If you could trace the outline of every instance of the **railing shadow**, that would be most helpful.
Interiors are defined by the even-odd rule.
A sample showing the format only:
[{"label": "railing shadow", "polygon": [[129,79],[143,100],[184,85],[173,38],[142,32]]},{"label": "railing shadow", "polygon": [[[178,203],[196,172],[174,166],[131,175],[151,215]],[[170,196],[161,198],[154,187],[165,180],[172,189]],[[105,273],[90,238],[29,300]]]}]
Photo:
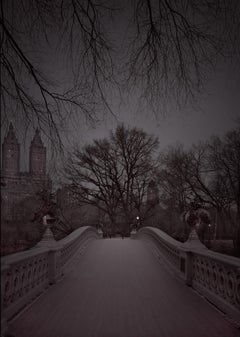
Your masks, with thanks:
[{"label": "railing shadow", "polygon": [[139,230],[136,237],[151,243],[155,253],[163,262],[172,273],[181,280],[185,282],[186,285],[190,286],[196,290],[221,310],[240,324],[240,259],[211,251],[206,248],[196,237],[185,243],[181,243],[175,240],[159,229],[151,227],[146,227]]}]

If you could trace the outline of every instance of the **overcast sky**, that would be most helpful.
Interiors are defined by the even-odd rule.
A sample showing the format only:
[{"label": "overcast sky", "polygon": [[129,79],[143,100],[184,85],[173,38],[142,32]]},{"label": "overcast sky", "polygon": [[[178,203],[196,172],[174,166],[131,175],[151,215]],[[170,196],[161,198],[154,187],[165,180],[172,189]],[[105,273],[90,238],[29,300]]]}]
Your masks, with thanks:
[{"label": "overcast sky", "polygon": [[[70,126],[68,135],[70,143],[75,141],[81,145],[87,142],[91,142],[93,138],[101,138],[107,136],[111,130],[115,128],[118,122],[122,122],[129,126],[138,127],[149,133],[154,134],[159,137],[160,143],[160,148],[179,142],[189,146],[194,142],[207,139],[213,135],[223,136],[229,130],[236,127],[236,122],[240,117],[240,69],[239,60],[234,65],[229,63],[218,64],[215,73],[210,74],[205,84],[205,92],[198,96],[198,104],[193,106],[187,106],[181,109],[179,107],[168,101],[164,104],[154,113],[149,106],[139,103],[137,94],[127,98],[123,94],[123,100],[120,99],[117,92],[108,97],[113,112],[116,118],[107,113],[104,117],[99,116],[99,121],[94,129],[83,122],[76,126],[76,123]],[[114,40],[119,42],[119,49],[124,48],[125,39],[128,35],[128,29],[127,22],[129,15],[125,9],[124,15],[118,15],[116,19],[108,23],[109,33]]]},{"label": "overcast sky", "polygon": [[[124,123],[128,126],[141,128],[148,133],[153,134],[159,137],[160,145],[160,150],[169,145],[173,145],[178,142],[182,143],[187,147],[199,141],[208,139],[213,135],[218,135],[221,137],[230,129],[235,128],[240,117],[240,86],[239,75],[231,65],[223,65],[221,69],[213,75],[211,80],[206,87],[206,93],[199,97],[199,101],[198,106],[191,106],[181,110],[175,105],[170,103],[160,107],[156,113],[146,106],[139,106],[137,99],[133,97],[122,100],[118,97],[117,93],[112,95],[109,99],[114,116],[109,113],[99,115],[99,121],[93,126],[86,122],[85,117],[78,116],[78,122],[70,121],[63,136],[68,150],[72,145],[77,144],[81,146],[92,141],[93,139],[102,138],[108,136],[110,131],[114,129],[118,123]],[[28,169],[28,151],[30,138],[21,144],[21,166],[22,170]],[[21,140],[20,130],[16,130],[17,135]]]},{"label": "overcast sky", "polygon": [[[180,110],[176,105],[170,102],[166,102],[153,112],[150,107],[139,102],[138,95],[133,92],[129,98],[124,94],[121,98],[117,90],[110,93],[106,97],[114,115],[108,112],[105,113],[96,111],[97,116],[99,120],[93,128],[81,114],[77,119],[70,120],[63,135],[64,143],[69,150],[74,143],[81,146],[92,141],[94,139],[108,136],[110,131],[114,129],[118,123],[124,123],[128,126],[141,128],[148,133],[153,134],[159,137],[160,145],[160,149],[178,142],[182,143],[187,147],[196,142],[208,139],[213,135],[223,136],[229,130],[235,127],[238,119],[240,118],[240,82],[239,65],[225,64],[219,64],[215,74],[210,75],[205,87],[205,92],[198,97],[198,104],[193,106],[186,106]],[[63,65],[63,55],[58,51],[54,50],[55,47],[53,42],[52,49],[45,49],[39,39],[38,46],[41,52],[39,55],[34,51],[45,70],[55,80],[63,83],[66,87],[69,80],[70,72]],[[127,21],[129,17],[129,13],[125,10],[122,15],[117,15],[114,21],[107,22],[108,29],[108,33],[120,51],[124,44],[127,28]],[[28,151],[30,139],[32,138],[33,130],[30,130],[28,137],[24,138],[24,131],[17,125],[15,125],[17,135],[20,141],[25,138],[25,143],[21,143],[21,151],[26,153],[22,158],[21,169],[27,169],[28,165]],[[44,139],[45,144],[47,145],[46,139]],[[117,52],[114,57],[118,57]],[[64,58],[66,62],[66,54]]]},{"label": "overcast sky", "polygon": [[[240,85],[238,76],[230,65],[224,65],[224,67],[215,74],[206,89],[206,93],[199,97],[199,101],[198,106],[188,108],[180,110],[176,105],[170,104],[165,107],[160,107],[157,115],[145,106],[142,110],[134,99],[121,103],[116,98],[116,102],[112,105],[116,118],[108,114],[104,116],[94,128],[84,122],[78,126],[70,126],[69,131],[69,141],[76,142],[80,144],[91,142],[93,138],[101,138],[107,136],[111,130],[115,128],[117,124],[122,122],[129,126],[138,127],[149,133],[157,135],[160,141],[160,148],[180,142],[188,146],[195,142],[208,139],[213,135],[223,136],[229,130],[236,127],[236,124],[240,117]],[[164,114],[164,109],[168,111]]]}]

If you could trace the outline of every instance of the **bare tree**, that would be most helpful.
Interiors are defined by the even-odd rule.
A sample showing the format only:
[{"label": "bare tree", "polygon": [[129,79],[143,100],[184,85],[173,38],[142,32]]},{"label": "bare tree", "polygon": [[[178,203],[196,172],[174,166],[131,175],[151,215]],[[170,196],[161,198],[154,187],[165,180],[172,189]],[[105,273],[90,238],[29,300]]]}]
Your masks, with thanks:
[{"label": "bare tree", "polygon": [[126,61],[128,89],[137,86],[142,90],[142,97],[152,104],[158,103],[165,99],[173,99],[180,105],[190,101],[195,102],[197,94],[202,91],[209,74],[213,71],[217,62],[225,57],[235,56],[239,50],[239,16],[240,10],[239,1],[233,0],[228,1],[222,0],[195,0],[134,0],[132,14],[135,27],[133,37],[130,41],[128,53],[131,57]]},{"label": "bare tree", "polygon": [[[220,191],[221,195],[225,195],[228,202],[226,211],[227,211],[229,220],[235,224],[236,231],[234,240],[236,247],[240,248],[240,127],[238,126],[235,130],[229,131],[222,140],[218,137],[214,137],[210,143],[210,156],[209,161],[212,169],[218,172],[219,179]],[[232,214],[234,214],[234,210],[236,213],[236,219],[233,219]]]},{"label": "bare tree", "polygon": [[228,202],[226,195],[220,192],[224,189],[220,186],[218,173],[212,167],[209,160],[209,148],[208,143],[201,143],[194,145],[188,150],[183,150],[183,148],[177,148],[170,151],[167,156],[167,167],[170,172],[170,177],[173,176],[173,181],[171,181],[171,186],[174,187],[174,178],[176,186],[175,192],[179,190],[179,202],[180,209],[184,210],[184,206],[190,203],[194,200],[197,200],[201,203],[221,209],[225,207]]},{"label": "bare tree", "polygon": [[185,153],[183,147],[181,146],[171,147],[161,153],[160,152],[159,160],[158,183],[160,190],[160,198],[162,203],[166,206],[170,206],[172,210],[174,209],[180,214],[185,211],[190,203],[194,198],[190,188],[181,172],[181,168],[185,157]]},{"label": "bare tree", "polygon": [[112,223],[114,224],[116,220],[116,210],[118,206],[119,196],[116,191],[115,182],[118,178],[120,173],[117,172],[117,159],[108,139],[104,139],[102,140],[95,140],[93,144],[84,147],[83,151],[76,149],[69,159],[66,168],[67,177],[77,196],[77,190],[78,192],[79,200],[94,205],[104,212],[107,213]]},{"label": "bare tree", "polygon": [[122,125],[117,128],[115,133],[112,135],[112,139],[117,152],[118,162],[118,169],[120,169],[121,175],[121,179],[116,180],[117,191],[119,192],[121,202],[128,225],[131,225],[136,209],[143,220],[145,216],[152,207],[152,205],[148,205],[148,208],[143,208],[143,206],[146,196],[148,186],[154,175],[156,167],[156,162],[152,157],[158,146],[158,141],[156,137],[150,136],[143,131],[135,128],[131,129],[127,129]]},{"label": "bare tree", "polygon": [[[12,119],[19,121],[24,121],[26,125],[36,125],[56,144],[61,145],[60,133],[72,112],[76,111],[91,120],[95,119],[96,105],[101,101],[105,107],[109,108],[104,91],[105,86],[112,81],[113,77],[111,46],[106,37],[102,22],[105,16],[111,12],[111,8],[91,0],[70,0],[60,1],[56,0],[49,2],[42,0],[8,1],[2,0],[0,6],[1,42],[1,99],[2,123]],[[53,72],[48,61],[53,56],[59,63],[59,55],[62,55],[61,62]],[[55,79],[56,71],[63,73],[64,78]],[[62,62],[65,54],[66,61]]]},{"label": "bare tree", "polygon": [[100,209],[109,216],[112,226],[116,226],[116,221],[117,217],[120,213],[124,215],[126,230],[128,230],[136,215],[140,215],[143,219],[147,211],[146,202],[147,187],[152,177],[155,166],[153,155],[158,145],[157,139],[136,128],[130,129],[121,125],[110,135],[109,139],[95,140],[92,145],[88,145],[81,150],[77,149],[70,157],[66,166],[66,175],[68,179],[74,186],[78,186],[80,191],[84,190],[88,193],[80,193],[80,197],[84,202],[92,204]]},{"label": "bare tree", "polygon": [[238,209],[239,197],[239,131],[236,130],[228,133],[223,141],[216,137],[209,142],[193,145],[190,150],[183,150],[183,148],[174,148],[170,149],[160,156],[160,160],[159,183],[161,187],[161,201],[167,205],[170,203],[173,209],[180,213],[188,210],[192,202],[196,200],[200,203],[205,205],[213,211],[216,235],[224,237],[231,235],[232,227],[237,225],[233,218],[236,211],[239,219]]},{"label": "bare tree", "polygon": [[[10,119],[16,119],[28,125],[38,125],[55,144],[61,144],[60,133],[74,111],[81,113],[89,119],[94,121],[101,105],[105,109],[111,110],[107,100],[110,84],[116,84],[113,60],[113,44],[107,31],[113,28],[108,19],[115,14],[116,8],[112,2],[100,0],[55,0],[46,2],[45,0],[2,0],[0,4],[1,48],[1,106],[3,123]],[[204,85],[205,77],[214,66],[219,56],[235,55],[239,40],[239,0],[233,0],[178,0],[136,0],[125,3],[125,12],[118,10],[118,14],[125,15],[127,10],[133,16],[128,33],[129,48],[118,48],[119,53],[124,61],[129,91],[140,86],[143,90],[143,96],[150,102],[159,102],[159,98],[173,98],[179,102],[188,101],[194,98]],[[118,38],[114,46],[117,51]],[[51,58],[55,60],[54,64],[49,62]],[[56,76],[60,69],[61,76]]]},{"label": "bare tree", "polygon": [[209,149],[207,143],[198,143],[197,145],[193,145],[191,149],[185,153],[185,157],[183,160],[182,170],[181,171],[186,181],[195,197],[201,202],[212,206],[220,210],[223,209],[228,202],[225,195],[220,195],[221,186],[217,184],[219,181],[218,179],[219,177],[216,171],[212,169],[210,165],[209,158]]}]

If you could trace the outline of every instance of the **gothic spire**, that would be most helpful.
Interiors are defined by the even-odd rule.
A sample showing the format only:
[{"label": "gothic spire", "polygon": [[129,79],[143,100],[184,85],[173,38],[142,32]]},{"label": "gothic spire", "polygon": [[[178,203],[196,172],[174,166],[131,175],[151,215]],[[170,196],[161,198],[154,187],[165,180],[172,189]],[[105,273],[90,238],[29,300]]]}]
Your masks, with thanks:
[{"label": "gothic spire", "polygon": [[31,142],[31,146],[40,147],[44,147],[43,142],[42,142],[39,129],[37,128],[35,132],[35,134],[32,141]]},{"label": "gothic spire", "polygon": [[17,146],[18,142],[18,141],[15,134],[12,122],[11,121],[9,127],[8,132],[4,139],[4,143],[12,144],[16,144]]}]

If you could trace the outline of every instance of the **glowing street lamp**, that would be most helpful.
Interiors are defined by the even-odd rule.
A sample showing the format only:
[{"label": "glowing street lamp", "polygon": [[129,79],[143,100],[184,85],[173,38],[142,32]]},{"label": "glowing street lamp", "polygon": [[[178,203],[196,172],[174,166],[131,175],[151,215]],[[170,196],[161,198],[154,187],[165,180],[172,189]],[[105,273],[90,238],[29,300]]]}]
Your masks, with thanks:
[{"label": "glowing street lamp", "polygon": [[140,217],[138,216],[136,216],[137,224],[137,229],[139,229],[140,221]]},{"label": "glowing street lamp", "polygon": [[210,223],[208,225],[208,246],[209,250],[211,246],[211,227],[212,227]]}]

